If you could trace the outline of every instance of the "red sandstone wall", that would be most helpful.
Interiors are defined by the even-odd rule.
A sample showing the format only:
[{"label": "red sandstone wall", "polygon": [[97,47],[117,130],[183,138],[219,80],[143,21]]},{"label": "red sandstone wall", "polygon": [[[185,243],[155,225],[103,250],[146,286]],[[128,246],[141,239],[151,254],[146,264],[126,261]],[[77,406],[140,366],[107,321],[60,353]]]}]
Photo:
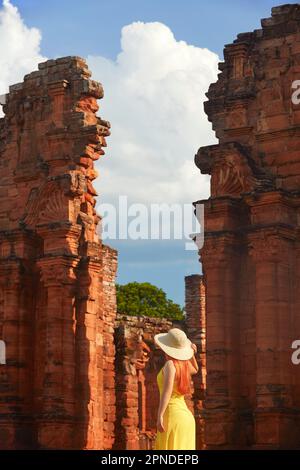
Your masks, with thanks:
[{"label": "red sandstone wall", "polygon": [[116,424],[115,449],[152,449],[156,433],[157,412],[159,404],[159,394],[157,384],[157,374],[165,362],[164,355],[155,345],[153,340],[155,333],[166,332],[173,327],[183,328],[198,348],[197,358],[200,366],[200,371],[194,378],[193,394],[185,399],[196,419],[197,439],[197,449],[202,449],[206,446],[204,442],[203,405],[205,382],[205,294],[202,276],[195,275],[186,277],[186,322],[173,322],[163,319],[117,315],[115,338],[116,348]]},{"label": "red sandstone wall", "polygon": [[[115,268],[115,254],[104,247],[104,254],[96,229],[99,218],[94,209],[96,192],[91,182],[98,176],[93,163],[104,153],[105,137],[109,135],[109,123],[96,116],[98,108],[97,100],[103,96],[102,86],[90,79],[90,73],[84,61],[76,56],[48,61],[39,65],[39,70],[26,76],[23,83],[11,87],[4,107],[5,117],[0,120],[0,335],[7,347],[7,364],[0,366],[0,448],[84,448],[99,449],[112,443],[112,425],[106,417],[114,408],[114,398],[108,403],[103,404],[103,394],[112,386],[113,366],[107,366],[114,353],[113,346],[108,344],[112,340],[113,304],[113,286],[109,294]],[[103,370],[112,378],[103,386]],[[109,259],[112,271],[103,270],[103,264]],[[107,309],[103,304],[104,298],[108,301]]]},{"label": "red sandstone wall", "polygon": [[[104,318],[103,341],[103,359],[104,387],[103,393],[104,413],[104,441],[103,445],[104,449],[111,449],[114,443],[115,437],[116,404],[115,381],[115,351],[114,336],[116,316],[117,309],[115,280],[117,268],[117,251],[103,244],[103,292]],[[118,406],[123,406],[119,402]]]},{"label": "red sandstone wall", "polygon": [[299,247],[300,167],[299,148],[300,106],[291,102],[293,80],[299,80],[300,53],[300,6],[296,4],[272,8],[272,18],[262,20],[262,29],[240,34],[233,43],[226,46],[224,52],[225,61],[219,65],[220,71],[218,81],[209,88],[205,109],[219,140],[219,144],[199,149],[195,162],[203,173],[211,175],[211,196],[207,201],[198,201],[205,204],[205,243],[200,252],[206,288],[206,318],[207,386],[205,400],[205,440],[208,448],[232,448],[241,447],[270,448],[299,447],[299,423],[300,368],[291,363],[291,345],[300,330],[299,309]]},{"label": "red sandstone wall", "polygon": [[155,437],[157,412],[159,404],[159,394],[156,379],[157,374],[164,363],[163,353],[154,347],[153,339],[154,335],[160,332],[166,332],[172,327],[172,323],[165,319],[161,319],[142,317],[135,317],[118,315],[116,326],[116,391],[117,403],[116,436],[115,449],[151,449]]}]

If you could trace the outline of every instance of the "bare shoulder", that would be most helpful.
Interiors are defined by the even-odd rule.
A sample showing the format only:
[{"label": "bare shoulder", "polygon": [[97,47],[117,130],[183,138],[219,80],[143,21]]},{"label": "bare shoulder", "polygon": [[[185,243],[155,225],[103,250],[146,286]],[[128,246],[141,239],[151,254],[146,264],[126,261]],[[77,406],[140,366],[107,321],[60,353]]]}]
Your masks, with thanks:
[{"label": "bare shoulder", "polygon": [[170,375],[175,375],[176,370],[175,367],[175,366],[172,360],[167,360],[163,368],[163,372]]}]

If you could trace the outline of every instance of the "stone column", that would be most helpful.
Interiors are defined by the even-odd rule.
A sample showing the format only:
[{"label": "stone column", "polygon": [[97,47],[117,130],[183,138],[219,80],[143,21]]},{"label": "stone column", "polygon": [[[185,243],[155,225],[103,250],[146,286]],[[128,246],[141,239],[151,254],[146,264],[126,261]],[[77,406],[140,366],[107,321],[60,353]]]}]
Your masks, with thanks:
[{"label": "stone column", "polygon": [[37,346],[36,354],[37,360],[35,367],[36,404],[38,445],[42,448],[62,448],[69,449],[74,448],[74,420],[76,403],[75,398],[75,371],[76,367],[75,358],[75,299],[77,258],[71,257],[58,256],[53,259],[52,257],[42,257],[37,264],[40,271],[40,288],[37,324],[35,337]]},{"label": "stone column", "polygon": [[260,232],[249,235],[250,253],[255,264],[256,280],[255,278],[256,292],[255,312],[256,316],[256,399],[255,422],[255,443],[258,448],[277,448],[282,447],[286,444],[291,446],[297,437],[293,413],[292,389],[293,382],[291,356],[292,330],[292,319],[291,314],[293,299],[292,284],[293,268],[293,247],[291,234],[273,231],[271,232]]},{"label": "stone column", "polygon": [[205,293],[205,289],[203,275],[196,275],[185,276],[185,304],[186,320],[185,320],[187,335],[197,347],[197,352],[196,356],[199,367],[199,372],[193,376],[194,391],[193,392],[193,401],[196,424],[196,448],[201,449],[205,448],[203,409],[204,391],[206,386],[206,346],[205,342],[206,328]]},{"label": "stone column", "polygon": [[[291,346],[294,341],[300,340],[300,317],[299,313],[300,309],[300,242],[299,237],[295,244],[294,255],[295,268],[294,275],[294,297],[295,301],[293,306],[292,325],[292,333]],[[294,379],[293,402],[295,409],[298,410],[300,409],[300,364],[292,364],[291,374]],[[300,413],[295,412],[295,417],[298,430],[299,429],[300,423]],[[300,437],[298,432],[298,438],[297,447],[300,448]],[[290,349],[291,355],[295,352],[295,349]]]},{"label": "stone column", "polygon": [[[19,428],[24,400],[28,399],[28,395],[20,386],[20,368],[25,366],[24,362],[20,364],[20,336],[21,336],[19,315],[15,314],[20,310],[20,294],[19,289],[22,281],[21,276],[21,264],[20,260],[7,259],[1,260],[0,269],[1,291],[1,307],[0,320],[2,333],[0,338],[5,341],[6,347],[6,365],[0,369],[0,395],[1,399],[0,406],[0,412],[3,417],[0,429],[0,449],[19,448],[21,439],[17,440],[17,429]],[[13,408],[19,409],[19,415],[16,420],[14,416]],[[27,380],[24,385],[27,390]]]},{"label": "stone column", "polygon": [[8,422],[2,424],[0,432],[0,448],[10,448],[29,449],[33,447],[35,435],[33,425],[34,421],[33,414],[33,353],[32,349],[35,320],[34,311],[34,283],[33,264],[30,258],[34,257],[34,246],[35,240],[31,233],[26,233],[21,230],[17,230],[1,237],[0,284],[0,338],[4,340],[6,345],[6,364],[0,368],[0,413]]},{"label": "stone column", "polygon": [[205,409],[205,441],[208,448],[231,448],[239,444],[240,436],[238,425],[239,385],[239,335],[238,300],[238,273],[239,263],[237,250],[237,241],[233,235],[224,235],[217,237],[211,237],[207,235],[204,246],[201,251],[206,289],[206,354],[207,374],[206,393],[204,405]]},{"label": "stone column", "polygon": [[115,353],[114,330],[117,310],[116,295],[115,279],[117,267],[117,252],[106,245],[102,245],[103,261],[103,306],[104,304],[103,319],[104,323],[103,330],[103,372],[105,379],[103,384],[104,420],[104,449],[111,449],[115,439],[116,400],[115,381]]},{"label": "stone column", "polygon": [[103,305],[101,264],[101,258],[89,257],[85,260],[82,260],[78,269],[78,280],[76,298],[76,328],[75,332],[76,354],[76,407],[78,419],[76,437],[77,435],[76,448],[93,449],[103,449],[104,432],[103,427],[104,417],[103,406]]}]

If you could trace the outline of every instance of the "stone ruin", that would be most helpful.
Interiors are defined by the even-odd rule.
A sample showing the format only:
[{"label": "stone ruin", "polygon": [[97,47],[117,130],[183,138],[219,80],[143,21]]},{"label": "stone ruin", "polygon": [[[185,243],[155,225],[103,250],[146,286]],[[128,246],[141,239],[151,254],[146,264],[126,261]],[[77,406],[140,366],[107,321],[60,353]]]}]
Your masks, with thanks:
[{"label": "stone ruin", "polygon": [[[170,327],[169,320],[117,316],[115,284],[117,252],[102,243],[97,227],[100,219],[95,210],[96,193],[92,181],[98,176],[93,164],[103,153],[110,126],[96,115],[103,92],[101,85],[92,80],[85,61],[75,56],[41,63],[38,71],[25,76],[24,82],[11,87],[3,108],[5,114],[0,123],[0,449],[151,449],[155,433],[155,410],[159,404],[155,379],[163,357],[153,346],[153,335]],[[219,144],[199,149],[195,161],[202,173],[211,174],[211,197],[197,202],[205,205],[205,239],[200,254],[204,274],[186,277],[186,320],[180,325],[198,347],[199,374],[194,377],[193,392],[187,401],[196,416],[198,449],[299,447],[300,369],[291,362],[291,346],[300,331],[300,261],[299,228],[300,200],[300,161],[299,154],[300,104],[292,98],[300,71],[300,6],[295,4],[272,8],[272,18],[262,20],[262,29],[238,35],[233,44],[227,45],[217,82],[209,88],[205,109],[219,140]]]},{"label": "stone ruin", "polygon": [[[100,221],[95,209],[96,192],[92,181],[98,176],[93,163],[103,154],[110,125],[96,115],[98,108],[97,100],[103,97],[102,86],[93,80],[84,60],[76,56],[39,63],[39,70],[24,77],[24,82],[10,87],[3,106],[4,116],[0,121],[0,449],[126,449],[151,448],[155,434],[156,422],[154,408],[158,406],[156,376],[164,357],[154,349],[153,334],[170,329],[171,323],[166,320],[117,316],[115,282],[118,252],[102,243],[97,227]],[[194,407],[193,397],[188,403]]]},{"label": "stone ruin", "polygon": [[206,293],[206,389],[203,414],[205,422],[205,444],[209,449],[231,448],[288,448],[300,446],[300,368],[291,363],[292,344],[300,335],[300,239],[299,235],[300,207],[300,105],[291,98],[300,77],[300,4],[291,4],[272,8],[272,17],[262,20],[262,28],[252,32],[239,34],[233,43],[224,47],[224,62],[219,64],[220,71],[217,82],[210,86],[204,108],[219,140],[219,144],[200,148],[194,161],[202,173],[211,175],[211,198],[198,202],[205,205],[205,241],[200,253],[203,268]]},{"label": "stone ruin", "polygon": [[0,367],[0,448],[102,448],[108,439],[110,428],[105,421],[107,405],[102,399],[113,371],[109,358],[115,354],[110,327],[110,278],[115,272],[116,252],[103,245],[97,233],[98,216],[95,210],[95,191],[92,181],[98,176],[93,164],[103,153],[110,127],[109,123],[96,116],[97,102],[103,95],[102,85],[92,80],[86,64],[81,58],[74,57],[48,61],[39,65],[39,70],[24,77],[24,82],[10,87],[3,110],[6,116],[0,120],[0,337],[6,344],[6,365]]}]

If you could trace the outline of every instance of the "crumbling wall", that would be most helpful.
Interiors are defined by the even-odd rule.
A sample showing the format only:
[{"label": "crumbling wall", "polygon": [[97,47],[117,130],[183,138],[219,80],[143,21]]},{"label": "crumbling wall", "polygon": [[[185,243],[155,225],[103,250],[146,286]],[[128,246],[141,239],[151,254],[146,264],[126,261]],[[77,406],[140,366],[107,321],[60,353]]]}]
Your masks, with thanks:
[{"label": "crumbling wall", "polygon": [[103,290],[103,265],[107,260],[107,248],[103,248],[96,230],[99,218],[95,210],[95,198],[97,194],[92,183],[97,174],[93,163],[104,153],[105,139],[109,134],[109,123],[97,117],[97,100],[103,97],[102,85],[90,79],[91,74],[84,60],[76,56],[43,62],[37,71],[25,76],[24,82],[10,87],[4,108],[5,117],[0,122],[0,337],[6,343],[6,364],[0,365],[0,447],[12,449],[21,448],[79,448],[100,449],[110,444],[112,431],[106,417],[115,403],[103,405],[103,398],[108,386],[103,384],[103,370],[111,377],[114,371],[102,363],[113,355],[113,347],[107,344],[112,340],[113,298],[106,309],[103,297],[108,298],[108,283],[112,281],[113,273],[104,275],[106,284]]},{"label": "crumbling wall", "polygon": [[[154,335],[163,332],[168,332],[169,328],[175,327],[183,329],[198,346],[197,360],[203,365],[199,373],[194,376],[194,386],[190,395],[185,398],[188,406],[196,417],[197,437],[197,448],[203,448],[203,425],[202,408],[204,375],[203,370],[205,366],[204,353],[204,335],[203,286],[201,277],[191,275],[191,280],[187,279],[188,289],[187,305],[188,305],[186,321],[173,321],[162,318],[141,317],[117,315],[115,336],[116,350],[116,400],[117,404],[116,415],[116,431],[115,449],[152,449],[156,434],[157,413],[159,405],[159,393],[157,383],[157,374],[166,361],[164,355],[154,342]],[[197,301],[193,296],[197,293]]]},{"label": "crumbling wall", "polygon": [[297,337],[300,325],[299,308],[300,299],[299,280],[300,269],[299,260],[300,165],[299,148],[300,106],[292,99],[295,83],[299,78],[300,54],[300,7],[297,3],[272,8],[272,17],[262,20],[262,28],[252,32],[239,34],[233,43],[224,47],[224,61],[219,66],[218,81],[209,88],[205,110],[219,140],[217,145],[200,148],[195,163],[203,173],[211,175],[211,198],[197,203],[204,204],[205,234],[204,246],[200,251],[206,289],[206,343],[207,379],[205,401],[205,442],[209,448],[239,448],[243,447],[268,448],[296,447],[300,445],[299,422],[300,368],[291,363],[291,344]]},{"label": "crumbling wall", "polygon": [[111,449],[115,440],[116,401],[115,384],[115,357],[116,351],[114,339],[114,335],[117,309],[115,280],[117,269],[117,251],[103,244],[103,317],[104,321],[103,334],[103,372],[104,376],[103,391],[104,415],[104,441],[103,445],[104,449]]}]

